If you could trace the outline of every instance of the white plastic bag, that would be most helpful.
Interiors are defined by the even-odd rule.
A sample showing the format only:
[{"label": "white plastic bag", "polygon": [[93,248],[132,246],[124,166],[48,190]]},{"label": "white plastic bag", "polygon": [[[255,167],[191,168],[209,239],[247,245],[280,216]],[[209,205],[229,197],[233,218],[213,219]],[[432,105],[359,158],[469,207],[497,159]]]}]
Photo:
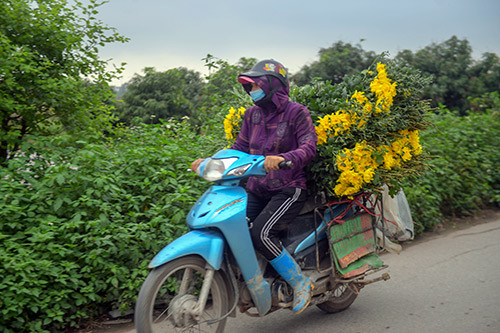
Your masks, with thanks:
[{"label": "white plastic bag", "polygon": [[402,189],[392,198],[389,193],[388,187],[384,184],[382,198],[383,214],[384,220],[380,222],[384,223],[383,224],[381,229],[384,230],[384,234],[391,240],[402,241],[412,240],[414,236],[414,226],[409,205]]}]

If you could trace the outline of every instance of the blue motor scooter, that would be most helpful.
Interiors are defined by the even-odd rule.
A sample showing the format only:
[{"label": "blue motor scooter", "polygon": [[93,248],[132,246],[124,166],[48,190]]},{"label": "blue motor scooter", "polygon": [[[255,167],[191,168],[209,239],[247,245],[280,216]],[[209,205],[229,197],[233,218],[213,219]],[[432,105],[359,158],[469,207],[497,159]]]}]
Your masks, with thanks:
[{"label": "blue motor scooter", "polygon": [[[240,183],[245,177],[265,175],[264,156],[250,155],[236,150],[224,149],[204,161],[196,172],[205,179],[214,183],[197,202],[186,217],[190,231],[166,246],[154,257],[149,266],[152,270],[143,284],[137,300],[135,312],[135,324],[138,332],[206,331],[223,332],[227,317],[236,315],[236,309],[253,316],[262,316],[279,309],[292,307],[293,290],[274,270],[263,257],[255,252],[250,235],[246,214],[247,193]],[[289,226],[282,238],[283,245],[299,264],[304,274],[311,278],[314,285],[312,304],[329,313],[339,312],[349,307],[355,299],[362,286],[375,280],[365,281],[365,273],[350,279],[340,278],[334,265],[326,232],[328,222],[346,211],[346,202],[333,205],[321,211],[321,219],[316,216],[320,204],[312,204],[312,210],[298,216]],[[356,214],[352,208],[347,214]]]}]

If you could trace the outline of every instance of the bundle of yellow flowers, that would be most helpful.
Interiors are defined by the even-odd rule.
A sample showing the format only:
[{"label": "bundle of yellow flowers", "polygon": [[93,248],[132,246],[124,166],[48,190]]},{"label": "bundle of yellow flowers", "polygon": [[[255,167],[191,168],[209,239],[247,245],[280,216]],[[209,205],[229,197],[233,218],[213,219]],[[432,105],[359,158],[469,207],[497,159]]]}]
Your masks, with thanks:
[{"label": "bundle of yellow flowers", "polygon": [[[361,191],[378,191],[384,183],[394,191],[399,189],[401,180],[409,175],[418,173],[425,165],[419,138],[419,132],[427,127],[428,123],[424,118],[429,109],[427,101],[423,101],[419,97],[427,81],[411,68],[395,64],[387,65],[378,62],[373,70],[366,70],[356,75],[346,77],[342,83],[333,85],[329,82],[317,81],[308,86],[291,88],[292,99],[308,107],[315,123],[318,142],[316,157],[309,167],[310,188],[314,191],[323,191],[330,197],[350,196]],[[239,129],[240,118],[244,112],[241,107],[238,111],[231,109],[224,122],[227,140],[233,140]]]},{"label": "bundle of yellow flowers", "polygon": [[[412,69],[395,63],[388,65],[379,62],[374,70],[366,70],[358,74],[345,78],[341,84],[329,87],[324,83],[317,83],[307,88],[299,88],[295,93],[298,100],[309,107],[316,122],[316,131],[318,138],[317,155],[310,167],[310,177],[314,188],[335,197],[350,196],[361,191],[377,191],[386,183],[394,192],[400,188],[401,180],[410,175],[416,174],[425,167],[425,160],[419,140],[419,131],[424,130],[429,124],[424,118],[429,109],[428,102],[420,99],[422,91],[428,80],[421,77],[419,73]],[[306,89],[306,94],[299,91]]]},{"label": "bundle of yellow flowers", "polygon": [[236,110],[235,108],[231,107],[228,113],[224,119],[224,127],[225,135],[230,147],[234,143],[239,132],[241,128],[241,125],[246,108],[241,107]]},{"label": "bundle of yellow flowers", "polygon": [[[339,153],[335,155],[335,169],[339,173],[333,191],[336,196],[348,196],[370,187],[377,173],[384,175],[384,171],[399,170],[404,173],[411,166],[405,163],[423,153],[419,141],[419,128],[424,127],[423,112],[416,119],[414,113],[408,111],[405,103],[412,93],[408,88],[398,92],[398,82],[389,79],[385,64],[378,63],[376,67],[376,75],[370,82],[368,91],[360,91],[356,90],[346,102],[348,107],[318,118],[316,129],[318,137],[319,155],[324,158],[330,156],[320,146],[328,144],[338,145],[342,140],[334,140],[338,136],[353,136],[351,144],[341,149]],[[404,123],[406,128],[392,132],[387,131],[388,121]],[[404,121],[405,115],[414,117],[413,122]],[[425,110],[427,105],[418,102],[418,108]],[[373,75],[373,71],[366,71],[365,77]],[[392,185],[396,185],[392,179],[384,179]],[[357,141],[355,137],[368,138]]]}]

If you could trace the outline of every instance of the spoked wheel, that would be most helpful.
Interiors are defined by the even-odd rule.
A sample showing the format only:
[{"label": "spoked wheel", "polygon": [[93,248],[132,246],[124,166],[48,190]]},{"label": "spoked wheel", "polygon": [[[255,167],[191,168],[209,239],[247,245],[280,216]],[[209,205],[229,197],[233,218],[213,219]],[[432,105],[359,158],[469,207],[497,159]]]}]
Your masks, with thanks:
[{"label": "spoked wheel", "polygon": [[317,304],[317,307],[323,311],[329,313],[334,313],[342,311],[346,309],[353,303],[357,296],[357,294],[352,290],[355,288],[354,286],[350,287],[346,284],[338,283],[332,291],[334,296],[327,301],[323,303]]},{"label": "spoked wheel", "polygon": [[196,309],[205,277],[210,275],[206,269],[206,261],[197,256],[186,256],[178,259],[156,268],[151,271],[142,286],[137,300],[135,312],[135,325],[138,333],[163,332],[223,332],[226,323],[225,319],[216,322],[212,320],[222,317],[228,310],[228,290],[221,275],[218,271],[214,272],[208,295],[203,313],[199,314]]}]

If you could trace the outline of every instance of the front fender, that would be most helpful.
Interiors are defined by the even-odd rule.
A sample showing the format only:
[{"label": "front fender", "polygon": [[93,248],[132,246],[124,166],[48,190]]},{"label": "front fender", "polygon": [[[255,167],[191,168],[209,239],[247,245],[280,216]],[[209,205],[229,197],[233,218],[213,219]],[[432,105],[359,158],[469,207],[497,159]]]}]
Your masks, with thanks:
[{"label": "front fender", "polygon": [[187,255],[196,254],[204,258],[215,270],[219,270],[221,267],[225,243],[225,239],[220,232],[213,230],[194,230],[186,234],[175,240],[162,249],[152,260],[149,265],[150,268],[155,268],[167,262]]}]

